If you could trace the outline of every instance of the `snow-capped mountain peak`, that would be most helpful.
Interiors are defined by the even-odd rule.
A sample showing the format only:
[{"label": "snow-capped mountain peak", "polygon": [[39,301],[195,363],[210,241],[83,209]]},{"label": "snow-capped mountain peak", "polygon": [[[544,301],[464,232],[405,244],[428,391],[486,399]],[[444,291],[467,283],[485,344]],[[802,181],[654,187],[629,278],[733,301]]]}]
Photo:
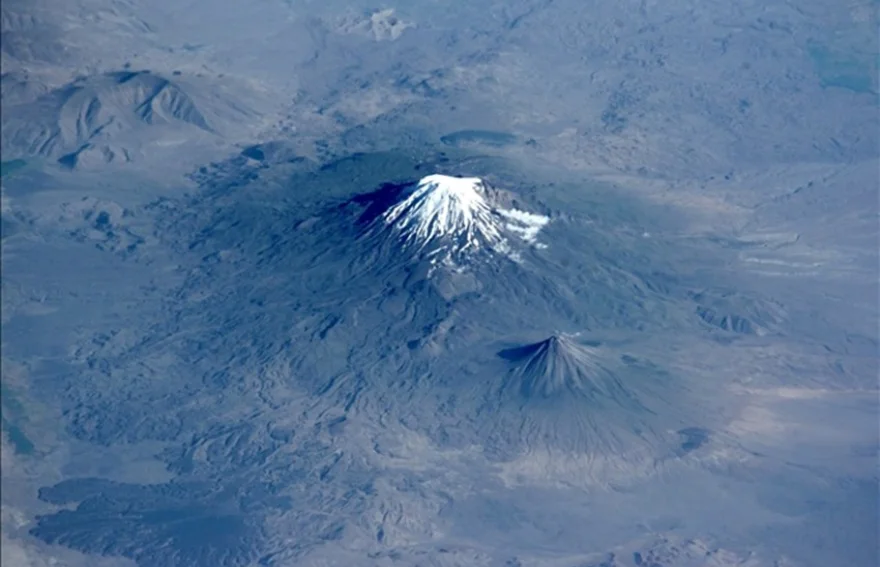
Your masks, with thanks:
[{"label": "snow-capped mountain peak", "polygon": [[514,210],[507,210],[497,207],[492,195],[482,180],[475,177],[454,177],[435,173],[421,179],[413,192],[383,213],[384,223],[398,232],[405,245],[414,247],[421,251],[427,249],[431,256],[444,253],[448,256],[458,256],[485,248],[494,251],[508,252],[507,234],[529,241],[547,221],[546,217]]},{"label": "snow-capped mountain peak", "polygon": [[399,230],[405,242],[423,248],[444,239],[454,240],[455,249],[459,252],[502,241],[497,219],[487,199],[485,186],[480,178],[459,178],[436,174],[421,178],[415,191],[384,214],[384,221]]}]

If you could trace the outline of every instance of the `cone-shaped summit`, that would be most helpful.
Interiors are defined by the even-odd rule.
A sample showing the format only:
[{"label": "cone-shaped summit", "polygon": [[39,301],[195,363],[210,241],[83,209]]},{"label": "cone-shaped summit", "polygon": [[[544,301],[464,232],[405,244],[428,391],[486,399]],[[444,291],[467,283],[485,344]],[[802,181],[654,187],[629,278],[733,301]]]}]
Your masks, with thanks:
[{"label": "cone-shaped summit", "polygon": [[681,429],[680,423],[689,423],[692,408],[681,401],[685,395],[680,382],[647,361],[620,355],[608,347],[583,344],[571,335],[555,334],[542,341],[500,351],[499,355],[509,367],[498,387],[488,394],[481,409],[484,415],[492,415],[487,434],[503,445],[551,448],[587,452],[592,455],[612,455],[623,460],[644,458],[663,443],[664,432]]},{"label": "cone-shaped summit", "polygon": [[384,221],[399,230],[405,244],[423,248],[447,240],[447,244],[455,253],[499,243],[502,239],[500,223],[488,201],[485,187],[479,178],[459,178],[440,175],[430,175],[420,180],[416,190],[399,203],[387,210],[383,216]]},{"label": "cone-shaped summit", "polygon": [[510,251],[508,241],[513,237],[527,241],[532,240],[549,218],[513,209],[505,209],[500,206],[497,191],[489,188],[481,179],[474,177],[455,177],[435,173],[420,179],[413,190],[401,192],[397,200],[379,215],[380,228],[385,235],[389,234],[407,250],[431,258],[435,261],[457,260],[481,250],[506,253]]},{"label": "cone-shaped summit", "polygon": [[554,334],[545,340],[525,346],[501,351],[500,355],[514,364],[510,386],[514,386],[520,395],[529,399],[549,398],[566,393],[581,396],[612,399],[626,393],[624,388],[608,369],[600,365],[598,353],[590,347],[579,344],[566,335]]}]

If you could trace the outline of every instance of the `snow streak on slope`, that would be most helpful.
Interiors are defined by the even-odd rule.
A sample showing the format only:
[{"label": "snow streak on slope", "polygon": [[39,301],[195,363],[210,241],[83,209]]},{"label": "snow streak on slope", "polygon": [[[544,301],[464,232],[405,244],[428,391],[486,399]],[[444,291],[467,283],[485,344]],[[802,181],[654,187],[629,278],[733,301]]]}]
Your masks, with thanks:
[{"label": "snow streak on slope", "polygon": [[533,241],[539,229],[550,220],[542,216],[515,210],[505,210],[495,204],[489,190],[481,179],[474,177],[461,178],[435,174],[422,178],[414,191],[401,201],[388,209],[382,216],[384,223],[395,230],[406,247],[440,260],[459,260],[471,253],[481,250],[509,253],[508,235],[513,234],[528,242]]},{"label": "snow streak on slope", "polygon": [[401,233],[405,242],[422,248],[444,238],[455,238],[460,252],[479,247],[484,244],[491,245],[500,242],[502,238],[491,208],[484,196],[485,189],[479,178],[458,178],[439,175],[431,175],[420,180],[417,189],[402,202],[388,210],[384,216],[385,222],[396,227]]}]

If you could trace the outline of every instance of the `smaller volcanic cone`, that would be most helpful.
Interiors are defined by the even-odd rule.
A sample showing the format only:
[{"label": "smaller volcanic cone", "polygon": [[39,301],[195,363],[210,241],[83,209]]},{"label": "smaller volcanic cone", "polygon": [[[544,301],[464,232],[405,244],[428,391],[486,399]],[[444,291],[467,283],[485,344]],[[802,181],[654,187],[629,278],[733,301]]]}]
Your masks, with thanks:
[{"label": "smaller volcanic cone", "polygon": [[486,418],[487,433],[501,453],[504,446],[512,451],[556,449],[580,452],[597,457],[603,456],[618,459],[644,458],[664,452],[667,442],[662,439],[670,432],[682,428],[691,413],[681,383],[651,363],[616,354],[605,347],[584,345],[571,336],[556,333],[545,340],[498,352],[508,368],[497,386],[486,393],[480,414]]},{"label": "smaller volcanic cone", "polygon": [[537,399],[564,396],[584,397],[596,400],[615,401],[616,405],[625,405],[634,400],[623,384],[615,378],[613,373],[599,363],[600,357],[597,350],[577,343],[565,335],[553,335],[545,340],[532,344],[503,351],[498,355],[514,363],[508,388],[513,387],[525,399]]}]

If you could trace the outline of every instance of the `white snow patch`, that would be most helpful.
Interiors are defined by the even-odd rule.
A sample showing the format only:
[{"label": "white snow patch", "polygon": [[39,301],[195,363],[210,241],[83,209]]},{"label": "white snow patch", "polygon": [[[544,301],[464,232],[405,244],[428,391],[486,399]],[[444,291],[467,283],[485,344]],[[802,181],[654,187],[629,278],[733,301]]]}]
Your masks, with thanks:
[{"label": "white snow patch", "polygon": [[414,23],[400,19],[392,7],[369,14],[360,14],[348,16],[341,21],[338,28],[340,32],[348,34],[355,33],[369,37],[376,41],[392,41],[397,39],[408,29],[416,27]]},{"label": "white snow patch", "polygon": [[420,180],[416,190],[403,201],[384,213],[385,222],[398,228],[408,244],[415,244],[422,248],[444,237],[457,239],[456,252],[478,249],[481,245],[500,243],[503,239],[496,221],[493,217],[493,210],[485,198],[485,188],[480,178],[458,178],[438,174],[426,176]]},{"label": "white snow patch", "polygon": [[510,221],[506,224],[506,228],[520,236],[523,240],[530,243],[534,243],[539,232],[550,220],[548,217],[515,209],[498,209],[497,212],[502,216]]},{"label": "white snow patch", "polygon": [[449,262],[452,256],[458,256],[484,248],[510,256],[516,261],[517,256],[511,249],[505,236],[513,235],[528,243],[534,243],[538,233],[549,221],[547,217],[514,209],[503,209],[493,206],[490,193],[481,179],[474,177],[457,177],[435,174],[421,178],[414,192],[385,212],[383,216],[384,222],[399,231],[405,244],[421,250],[430,247],[429,255],[437,262]]}]

